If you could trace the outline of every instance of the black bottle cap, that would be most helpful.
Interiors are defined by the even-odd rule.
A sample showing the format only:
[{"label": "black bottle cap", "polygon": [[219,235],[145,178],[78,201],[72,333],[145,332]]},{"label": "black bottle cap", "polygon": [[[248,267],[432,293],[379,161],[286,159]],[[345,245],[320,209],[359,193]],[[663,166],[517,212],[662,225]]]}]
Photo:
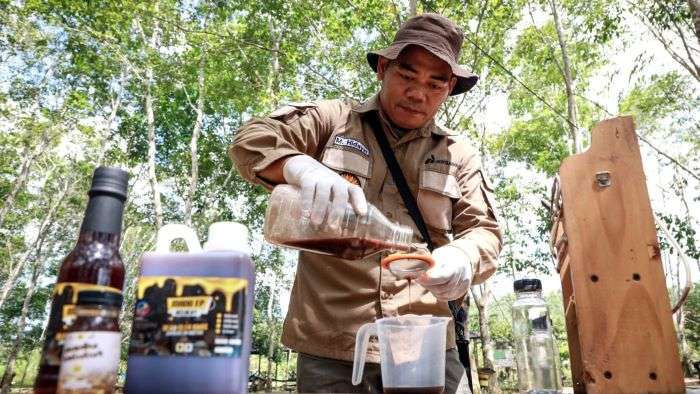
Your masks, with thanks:
[{"label": "black bottle cap", "polygon": [[538,279],[534,279],[524,278],[526,279],[521,279],[514,281],[514,288],[515,292],[520,292],[537,291],[542,290],[542,282]]},{"label": "black bottle cap", "polygon": [[119,198],[123,201],[126,200],[127,195],[128,181],[129,176],[127,172],[121,169],[114,167],[109,167],[101,166],[94,171],[91,188],[88,194],[92,196],[96,194],[109,194]]},{"label": "black bottle cap", "polygon": [[87,290],[79,292],[77,305],[105,305],[110,306],[121,307],[122,301],[122,294],[115,292],[104,291],[91,290]]},{"label": "black bottle cap", "polygon": [[542,330],[546,330],[548,327],[547,320],[547,316],[542,316],[532,320],[532,328],[535,329]]}]

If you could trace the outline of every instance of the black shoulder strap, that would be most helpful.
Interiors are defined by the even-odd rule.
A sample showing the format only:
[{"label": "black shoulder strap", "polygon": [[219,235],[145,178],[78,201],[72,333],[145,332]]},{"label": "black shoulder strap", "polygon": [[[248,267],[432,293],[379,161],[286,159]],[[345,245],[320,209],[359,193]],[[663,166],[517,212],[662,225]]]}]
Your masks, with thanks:
[{"label": "black shoulder strap", "polygon": [[[415,198],[411,192],[404,175],[391,148],[379,119],[377,112],[371,111],[366,115],[379,145],[388,168],[397,187],[401,195],[403,201],[409,213],[419,230],[431,253],[435,248],[421,213],[417,205]],[[471,379],[471,371],[469,362],[468,345],[468,340],[465,335],[467,312],[455,301],[449,301],[448,305],[455,321],[455,329],[456,339],[460,361],[464,367],[469,378],[469,383],[470,389],[472,388]]]},{"label": "black shoulder strap", "polygon": [[409,213],[419,230],[430,251],[434,251],[434,245],[430,236],[428,230],[421,213],[417,205],[416,200],[411,192],[404,175],[391,148],[388,140],[379,119],[377,112],[372,111],[367,114],[369,122],[380,147],[384,159],[405,205]]}]

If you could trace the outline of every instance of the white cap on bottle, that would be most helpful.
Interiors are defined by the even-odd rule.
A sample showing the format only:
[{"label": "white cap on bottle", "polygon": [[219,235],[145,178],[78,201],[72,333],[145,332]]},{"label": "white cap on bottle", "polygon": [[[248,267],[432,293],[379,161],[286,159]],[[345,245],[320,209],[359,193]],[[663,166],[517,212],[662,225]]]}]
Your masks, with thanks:
[{"label": "white cap on bottle", "polygon": [[215,222],[210,225],[208,235],[208,241],[204,243],[204,251],[238,251],[250,255],[251,251],[250,247],[248,243],[249,239],[249,233],[247,228],[242,224],[235,222]]}]

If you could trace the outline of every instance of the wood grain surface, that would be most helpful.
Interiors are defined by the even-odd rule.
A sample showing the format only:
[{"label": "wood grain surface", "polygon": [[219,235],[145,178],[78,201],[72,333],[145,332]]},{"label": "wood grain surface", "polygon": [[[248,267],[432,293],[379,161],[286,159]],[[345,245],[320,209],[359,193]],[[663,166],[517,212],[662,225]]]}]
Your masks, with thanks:
[{"label": "wood grain surface", "polygon": [[[598,123],[592,131],[592,145],[586,152],[566,158],[559,169],[563,203],[562,230],[553,235],[558,239],[566,233],[566,242],[558,250],[559,270],[562,281],[575,387],[576,392],[601,393],[681,393],[685,391],[675,333],[659,250],[659,246],[632,117],[620,117]],[[596,173],[609,172],[610,186],[601,186],[596,178]]]}]

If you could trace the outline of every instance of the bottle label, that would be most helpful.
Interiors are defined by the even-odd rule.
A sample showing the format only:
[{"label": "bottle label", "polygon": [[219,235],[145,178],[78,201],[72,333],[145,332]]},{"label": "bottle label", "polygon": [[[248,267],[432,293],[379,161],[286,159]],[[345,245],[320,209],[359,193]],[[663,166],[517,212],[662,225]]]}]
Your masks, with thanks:
[{"label": "bottle label", "polygon": [[78,331],[66,333],[58,384],[58,393],[112,393],[117,382],[117,373],[120,356],[120,342],[121,336],[119,332],[96,331]]},{"label": "bottle label", "polygon": [[74,282],[64,282],[56,284],[54,289],[49,321],[47,326],[46,337],[41,363],[50,366],[59,366],[61,362],[61,358],[64,340],[66,333],[75,319],[75,305],[77,302],[78,294],[83,291],[93,291],[112,292],[122,294],[119,290],[112,287],[106,286]]},{"label": "bottle label", "polygon": [[247,280],[242,278],[146,276],[139,278],[129,355],[165,356],[232,357],[239,357],[242,351],[246,301]]}]

